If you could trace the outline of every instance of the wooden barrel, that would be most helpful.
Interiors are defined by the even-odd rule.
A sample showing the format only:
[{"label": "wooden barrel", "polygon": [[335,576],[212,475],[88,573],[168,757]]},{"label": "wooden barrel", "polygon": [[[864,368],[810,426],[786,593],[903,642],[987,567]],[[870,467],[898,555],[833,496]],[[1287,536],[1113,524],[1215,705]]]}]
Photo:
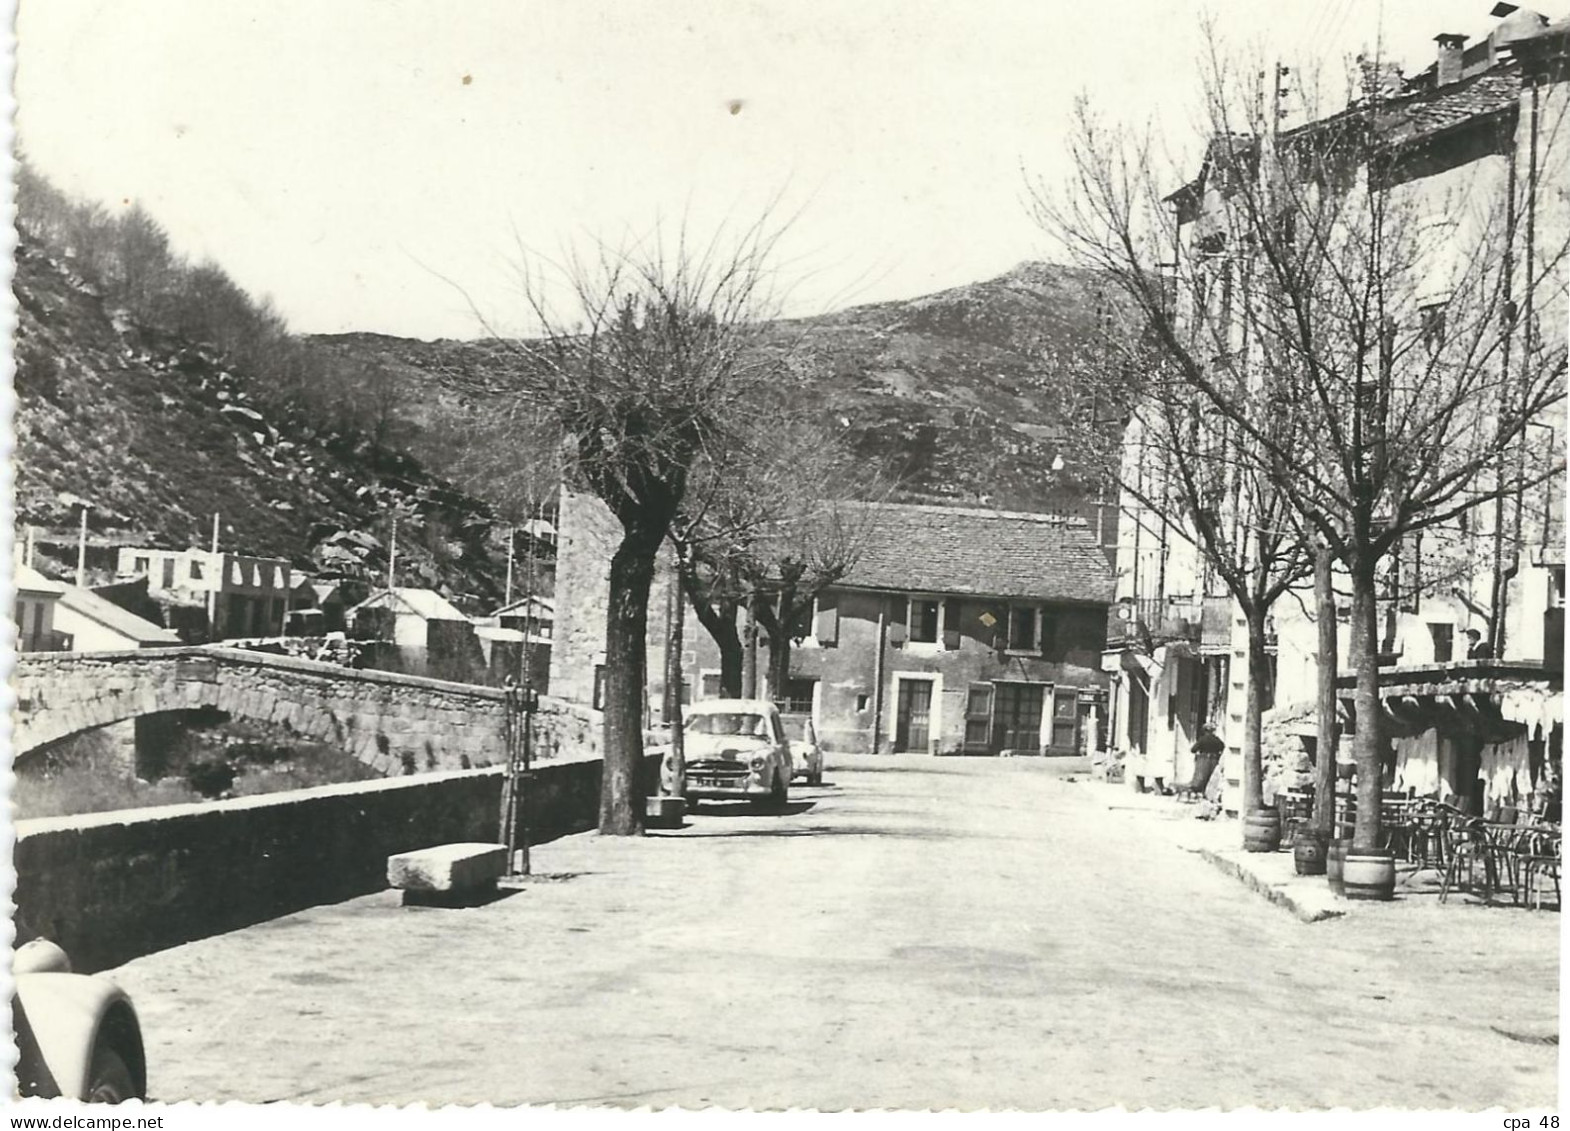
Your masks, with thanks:
[{"label": "wooden barrel", "polygon": [[1394,898],[1396,872],[1394,859],[1388,852],[1362,853],[1347,852],[1343,869],[1344,894],[1347,899],[1388,901]]},{"label": "wooden barrel", "polygon": [[1297,832],[1294,840],[1293,851],[1295,872],[1299,875],[1326,875],[1328,846],[1328,837],[1312,829],[1300,828]]},{"label": "wooden barrel", "polygon": [[1280,848],[1281,832],[1279,810],[1269,807],[1265,807],[1246,815],[1244,825],[1243,847],[1245,851],[1259,853],[1276,851]]},{"label": "wooden barrel", "polygon": [[1336,896],[1344,896],[1344,866],[1350,844],[1350,840],[1336,839],[1329,844],[1326,857],[1326,873],[1329,886]]}]

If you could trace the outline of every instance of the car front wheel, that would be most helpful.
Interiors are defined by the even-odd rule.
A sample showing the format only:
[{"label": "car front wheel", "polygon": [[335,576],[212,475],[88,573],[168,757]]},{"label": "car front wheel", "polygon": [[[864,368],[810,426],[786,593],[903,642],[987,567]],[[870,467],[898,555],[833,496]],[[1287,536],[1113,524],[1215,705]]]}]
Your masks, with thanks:
[{"label": "car front wheel", "polygon": [[89,1074],[85,1097],[87,1103],[109,1103],[118,1104],[137,1097],[132,1074],[120,1054],[110,1047],[100,1047],[94,1054]]}]

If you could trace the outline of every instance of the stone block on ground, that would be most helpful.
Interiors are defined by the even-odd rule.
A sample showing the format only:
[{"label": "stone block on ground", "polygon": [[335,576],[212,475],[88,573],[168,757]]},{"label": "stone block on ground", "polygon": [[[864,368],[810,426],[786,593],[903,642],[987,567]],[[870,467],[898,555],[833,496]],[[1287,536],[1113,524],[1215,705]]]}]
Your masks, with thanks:
[{"label": "stone block on ground", "polygon": [[506,870],[506,847],[501,844],[485,842],[459,842],[396,854],[387,858],[387,877],[389,886],[404,891],[407,902],[410,895],[434,895],[454,898],[482,894],[494,890],[495,882]]}]

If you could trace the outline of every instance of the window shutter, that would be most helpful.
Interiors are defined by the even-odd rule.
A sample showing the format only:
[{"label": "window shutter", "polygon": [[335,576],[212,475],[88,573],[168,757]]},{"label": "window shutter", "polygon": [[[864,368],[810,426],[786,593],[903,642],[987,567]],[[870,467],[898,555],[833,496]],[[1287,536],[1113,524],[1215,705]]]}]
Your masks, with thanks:
[{"label": "window shutter", "polygon": [[908,635],[908,599],[902,596],[889,599],[888,630],[888,638],[895,647],[902,646]]},{"label": "window shutter", "polygon": [[814,629],[814,636],[821,646],[836,646],[838,641],[838,621],[837,594],[830,592],[823,592],[817,598],[817,613]]},{"label": "window shutter", "polygon": [[943,646],[945,650],[956,650],[960,648],[961,636],[960,626],[962,613],[961,602],[958,598],[950,598],[944,601],[943,612]]}]

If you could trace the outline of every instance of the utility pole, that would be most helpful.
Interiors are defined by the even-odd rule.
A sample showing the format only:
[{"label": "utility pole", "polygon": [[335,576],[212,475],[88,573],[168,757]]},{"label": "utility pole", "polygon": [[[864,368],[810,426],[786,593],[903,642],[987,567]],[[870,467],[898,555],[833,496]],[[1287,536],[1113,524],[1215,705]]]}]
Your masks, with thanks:
[{"label": "utility pole", "polygon": [[395,571],[397,548],[398,515],[395,510],[392,517],[392,526],[390,539],[387,586],[388,592],[391,593],[395,585]]},{"label": "utility pole", "polygon": [[[521,686],[508,677],[504,704],[507,768],[503,804],[503,832],[507,846],[508,873],[503,879],[515,886],[522,886],[532,870],[526,808],[532,778],[533,717],[538,707],[538,695],[532,684],[535,590],[534,547],[531,541],[525,569],[525,604],[523,652],[521,664]],[[509,604],[512,556],[512,537],[509,533]],[[538,530],[538,524],[531,524],[531,529]]]},{"label": "utility pole", "polygon": [[214,512],[213,519],[209,573],[207,580],[207,612],[209,623],[209,637],[214,640],[218,639],[217,612],[217,598],[222,580],[222,564],[219,555],[220,523],[220,512]]},{"label": "utility pole", "polygon": [[80,588],[86,588],[86,555],[87,545],[89,504],[83,503],[81,512],[78,555],[75,583]]},{"label": "utility pole", "polygon": [[504,608],[511,606],[514,568],[514,547],[516,528],[509,525],[507,539],[507,556],[504,598]]}]

